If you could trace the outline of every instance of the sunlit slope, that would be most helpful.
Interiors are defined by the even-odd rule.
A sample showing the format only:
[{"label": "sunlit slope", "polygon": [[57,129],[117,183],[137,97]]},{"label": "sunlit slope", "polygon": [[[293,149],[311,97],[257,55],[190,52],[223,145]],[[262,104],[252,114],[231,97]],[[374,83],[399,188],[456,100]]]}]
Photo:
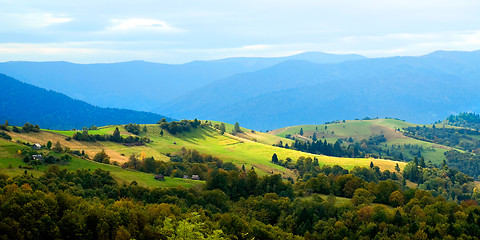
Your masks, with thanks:
[{"label": "sunlit slope", "polygon": [[[333,165],[337,164],[350,169],[356,166],[369,166],[371,160],[376,165],[384,169],[394,170],[394,167],[397,162],[377,159],[361,159],[341,158],[310,154],[283,148],[275,147],[270,144],[264,144],[228,134],[221,135],[218,130],[208,127],[198,128],[191,131],[171,135],[167,131],[163,131],[163,137],[160,133],[161,129],[155,124],[151,125],[147,125],[147,132],[139,135],[148,137],[153,141],[144,146],[125,146],[121,144],[109,142],[81,142],[73,140],[68,141],[64,139],[68,136],[73,136],[72,131],[63,131],[32,133],[12,134],[14,140],[26,141],[32,143],[38,142],[44,144],[49,140],[53,142],[59,141],[63,146],[67,146],[73,150],[85,151],[91,158],[96,153],[104,149],[110,156],[112,161],[116,161],[120,163],[127,161],[129,155],[145,153],[147,157],[152,156],[157,160],[169,161],[167,154],[174,154],[178,152],[183,148],[190,149],[195,149],[204,154],[208,154],[219,157],[225,162],[232,162],[240,167],[244,164],[247,169],[254,167],[260,174],[271,173],[271,172],[284,174],[286,176],[293,176],[292,172],[280,166],[271,163],[271,157],[275,152],[280,159],[285,159],[289,157],[295,162],[300,156],[309,157],[315,157],[319,159],[320,164]],[[266,141],[278,140],[275,136],[271,137],[263,133],[255,133],[257,137],[265,136]],[[113,132],[114,126],[98,129],[104,133]],[[118,126],[123,136],[128,134],[122,126]],[[251,131],[244,128],[245,132]],[[399,163],[401,167],[405,163]]]},{"label": "sunlit slope", "polygon": [[[197,181],[189,179],[165,177],[165,181],[158,181],[154,179],[154,175],[137,171],[122,168],[118,166],[110,165],[73,157],[69,164],[59,165],[61,169],[73,170],[80,169],[88,169],[93,170],[97,168],[111,172],[112,176],[121,184],[129,184],[133,181],[136,181],[140,186],[155,187],[173,187],[181,185],[182,186],[189,187],[204,183],[203,181]],[[29,147],[20,144],[2,139],[0,139],[0,172],[10,176],[14,176],[24,174],[24,169],[18,167],[28,165],[22,161],[21,156],[17,154],[18,150],[23,150]],[[37,177],[42,175],[48,166],[42,165],[37,169],[31,170],[27,170],[27,174],[32,174]],[[46,151],[41,151],[42,153],[46,153]]]},{"label": "sunlit slope", "polygon": [[[332,143],[339,139],[351,138],[357,141],[364,139],[367,139],[371,136],[383,134],[387,139],[386,145],[403,145],[405,144],[420,145],[426,148],[433,148],[433,150],[425,150],[422,154],[425,158],[435,163],[439,163],[445,159],[444,152],[452,148],[407,137],[402,134],[402,128],[413,127],[419,125],[395,119],[375,119],[371,120],[348,120],[344,122],[342,121],[328,124],[314,125],[305,125],[293,126],[270,131],[269,134],[275,135],[280,137],[284,137],[288,135],[294,136],[300,138],[311,138],[315,132],[318,139],[322,139]],[[303,129],[303,136],[299,135],[300,129]],[[431,127],[431,125],[426,125],[427,127]]]}]

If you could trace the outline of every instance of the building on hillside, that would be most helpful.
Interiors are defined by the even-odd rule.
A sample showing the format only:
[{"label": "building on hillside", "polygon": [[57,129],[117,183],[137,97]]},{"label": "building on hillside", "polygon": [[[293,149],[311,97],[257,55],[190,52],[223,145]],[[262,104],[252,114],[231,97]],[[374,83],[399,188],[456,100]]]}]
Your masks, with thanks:
[{"label": "building on hillside", "polygon": [[188,175],[184,175],[183,178],[185,179],[189,179],[189,176]]},{"label": "building on hillside", "polygon": [[32,149],[38,150],[41,149],[42,146],[38,143],[36,143],[32,145]]},{"label": "building on hillside", "polygon": [[191,179],[194,180],[200,180],[200,177],[197,175],[192,175]]},{"label": "building on hillside", "polygon": [[157,174],[154,178],[156,179],[154,180],[164,181],[165,179],[164,180],[164,175],[160,174]]},{"label": "building on hillside", "polygon": [[37,160],[42,161],[43,159],[42,155],[32,155],[32,159],[35,160]]}]

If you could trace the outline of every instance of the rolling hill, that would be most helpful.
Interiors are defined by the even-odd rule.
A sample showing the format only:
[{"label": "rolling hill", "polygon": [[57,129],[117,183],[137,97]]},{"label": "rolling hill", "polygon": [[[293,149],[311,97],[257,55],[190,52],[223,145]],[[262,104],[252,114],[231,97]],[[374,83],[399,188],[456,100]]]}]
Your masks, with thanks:
[{"label": "rolling hill", "polygon": [[240,73],[256,71],[289,60],[305,60],[317,63],[335,63],[352,60],[363,59],[361,55],[342,55],[317,52],[309,52],[291,56],[274,58],[232,58],[209,61],[198,61],[182,64],[164,64],[140,61],[98,64],[78,64],[66,62],[10,62],[0,63],[0,72],[39,87],[63,93],[72,98],[85,101],[96,106],[121,108],[148,111],[173,99],[212,82]]},{"label": "rolling hill", "polygon": [[106,108],[96,107],[85,102],[73,99],[57,92],[45,90],[17,80],[0,73],[0,83],[2,94],[0,94],[0,118],[3,121],[7,120],[13,125],[22,125],[26,122],[37,124],[43,128],[62,129],[69,129],[87,127],[94,125],[101,126],[115,123],[120,124],[125,124],[133,122],[144,123],[155,123],[165,116],[157,114],[122,109]]},{"label": "rolling hill", "polygon": [[212,83],[202,88],[192,91],[156,109],[176,118],[191,118],[214,119],[226,122],[238,122],[249,128],[265,130],[300,124],[313,124],[326,121],[372,117],[394,117],[420,123],[430,123],[446,117],[451,113],[478,110],[480,97],[475,90],[480,88],[480,69],[476,65],[480,60],[480,51],[470,52],[451,52],[439,51],[424,56],[416,57],[399,57],[368,59],[331,64],[318,64],[302,61],[287,61],[259,71],[239,74]]},{"label": "rolling hill", "polygon": [[[63,146],[74,150],[83,151],[91,157],[103,149],[110,157],[111,162],[124,163],[128,161],[128,157],[132,154],[139,155],[143,152],[146,157],[153,157],[157,160],[170,161],[170,156],[180,152],[184,149],[194,149],[203,154],[215,156],[226,162],[231,162],[240,167],[244,164],[247,169],[254,167],[260,175],[279,173],[285,176],[295,177],[294,173],[290,170],[271,162],[272,156],[275,152],[280,160],[289,157],[295,161],[300,157],[316,157],[321,165],[339,165],[350,170],[356,166],[368,166],[372,162],[383,170],[393,171],[396,163],[403,167],[406,163],[387,160],[363,158],[345,158],[311,154],[273,146],[269,143],[273,141],[291,141],[284,138],[265,133],[255,132],[247,129],[243,130],[250,133],[236,136],[226,133],[222,135],[219,131],[209,127],[198,128],[188,132],[178,133],[173,135],[165,131],[162,136],[158,125],[147,125],[147,133],[140,132],[140,136],[149,137],[153,141],[143,146],[126,146],[120,143],[108,142],[88,142],[65,139],[71,137],[76,131],[43,130],[38,133],[20,133],[8,132],[14,142],[18,140],[22,142],[46,144],[47,141],[58,142]],[[124,136],[132,134],[125,131],[124,126],[106,126],[90,132],[92,134],[110,134],[118,127]],[[227,132],[233,127],[227,124]]]},{"label": "rolling hill", "polygon": [[[405,136],[402,129],[409,127],[415,127],[419,125],[395,119],[373,119],[371,120],[354,120],[340,121],[327,124],[311,125],[301,125],[288,127],[269,131],[268,134],[283,137],[289,135],[293,137],[311,139],[315,132],[318,139],[325,140],[332,143],[340,139],[343,140],[350,138],[357,142],[361,142],[363,140],[367,140],[371,137],[382,135],[387,139],[379,146],[384,148],[395,146],[395,150],[401,152],[406,159],[413,159],[419,151],[426,161],[430,161],[435,164],[439,164],[446,159],[444,152],[455,148],[435,143],[420,140]],[[299,134],[301,128],[304,134],[301,137]],[[427,125],[430,129],[433,125]]]}]

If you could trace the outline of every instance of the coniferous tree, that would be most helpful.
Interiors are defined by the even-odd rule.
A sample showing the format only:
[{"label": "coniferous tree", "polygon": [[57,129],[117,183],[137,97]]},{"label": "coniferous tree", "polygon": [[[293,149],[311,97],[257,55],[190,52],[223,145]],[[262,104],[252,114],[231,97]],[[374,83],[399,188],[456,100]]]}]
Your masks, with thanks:
[{"label": "coniferous tree", "polygon": [[301,128],[299,134],[303,136],[304,132],[303,133],[303,128]]},{"label": "coniferous tree", "polygon": [[272,156],[272,161],[271,159],[272,163],[273,163],[277,164],[278,162],[278,158],[275,152]]},{"label": "coniferous tree", "polygon": [[243,132],[241,130],[238,122],[236,122],[234,126],[234,134],[239,133]]},{"label": "coniferous tree", "polygon": [[226,129],[225,124],[223,123],[221,123],[219,129],[220,127],[220,131],[222,135],[225,133]]}]

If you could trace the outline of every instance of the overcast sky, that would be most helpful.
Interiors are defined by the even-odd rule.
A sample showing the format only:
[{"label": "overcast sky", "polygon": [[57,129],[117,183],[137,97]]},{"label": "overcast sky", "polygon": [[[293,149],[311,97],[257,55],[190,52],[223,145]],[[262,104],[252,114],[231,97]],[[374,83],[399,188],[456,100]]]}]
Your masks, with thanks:
[{"label": "overcast sky", "polygon": [[53,61],[62,60],[80,63],[113,62],[139,60],[168,63],[182,63],[194,60],[205,60],[239,56],[284,56],[307,51],[319,51],[331,53],[356,53],[371,57],[406,55],[421,55],[437,50],[480,50],[480,0],[336,0],[332,1],[314,0],[244,0],[240,1],[220,0],[176,0],[172,1],[122,0],[103,1],[99,0],[0,0],[0,61],[30,60],[37,61]]}]

